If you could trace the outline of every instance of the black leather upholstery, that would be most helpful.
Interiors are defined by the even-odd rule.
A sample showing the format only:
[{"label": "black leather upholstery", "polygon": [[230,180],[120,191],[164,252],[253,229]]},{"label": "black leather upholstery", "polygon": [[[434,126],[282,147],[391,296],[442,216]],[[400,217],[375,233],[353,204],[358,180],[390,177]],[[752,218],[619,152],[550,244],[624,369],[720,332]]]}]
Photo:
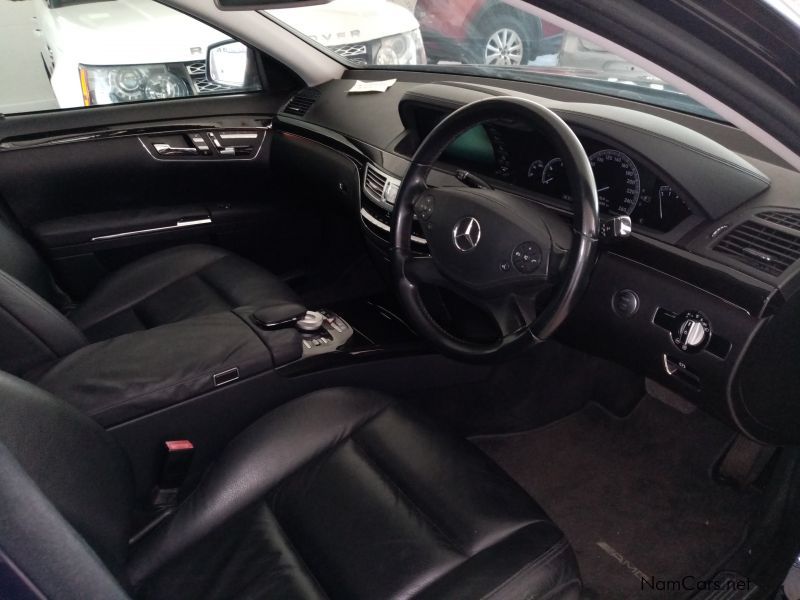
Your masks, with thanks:
[{"label": "black leather upholstery", "polygon": [[93,342],[105,340],[127,333],[243,307],[254,309],[273,304],[298,302],[297,296],[281,281],[255,264],[219,248],[205,245],[186,245],[155,253],[128,266],[113,274],[98,286],[84,303],[76,308],[55,283],[51,274],[33,247],[0,218],[0,336],[4,340],[0,352],[0,369],[19,375],[35,374],[56,361]]},{"label": "black leather upholstery", "polygon": [[49,270],[34,248],[0,216],[0,269],[7,274],[21,283],[54,307],[59,310],[65,309],[69,302],[68,298],[57,286]]},{"label": "black leather upholstery", "polygon": [[58,511],[86,541],[113,573],[123,576],[128,556],[128,541],[134,499],[132,473],[126,456],[101,427],[71,406],[32,385],[0,372],[0,440]]},{"label": "black leather upholstery", "polygon": [[[578,598],[580,587],[574,556],[559,530],[547,518],[540,508],[483,454],[468,443],[442,433],[382,395],[353,389],[323,390],[294,401],[261,418],[230,445],[201,484],[175,512],[128,550],[126,546],[131,502],[131,477],[120,454],[99,427],[82,414],[29,385],[0,375],[0,438],[49,500],[91,547],[75,550],[75,571],[87,572],[86,590],[109,585],[100,572],[86,568],[98,555],[126,589],[143,598],[556,598]],[[10,561],[36,584],[59,578],[61,597],[79,597],[83,580],[39,562],[34,542],[18,543],[9,515],[20,515],[19,507],[0,504],[0,546]],[[62,538],[71,532],[48,514],[44,522]],[[4,477],[8,460],[0,446],[0,478]],[[30,540],[40,540],[48,532],[36,526]]]},{"label": "black leather upholstery", "polygon": [[[458,439],[444,435],[377,393],[350,389],[332,389],[313,393],[273,411],[239,436],[173,518],[134,549],[130,570],[133,582],[147,597],[170,598],[181,592],[193,596],[213,589],[218,598],[247,596],[268,585],[274,598],[308,598],[481,597],[507,585],[521,592],[507,597],[543,597],[547,591],[562,585],[577,587],[577,572],[569,545],[541,509],[482,453]],[[209,560],[219,561],[212,575],[203,565]]]},{"label": "black leather upholstery", "polygon": [[186,245],[152,254],[116,272],[98,286],[84,303],[70,314],[70,319],[93,341],[107,339],[121,334],[244,306],[258,307],[277,302],[298,302],[297,298],[290,288],[266,271],[246,260],[219,248],[202,245]]},{"label": "black leather upholstery", "polygon": [[[168,324],[149,331],[135,332],[88,345],[61,360],[34,380],[37,385],[85,412],[105,428],[215,390],[215,385],[212,375],[236,368],[240,378],[245,379],[275,367],[269,350],[243,319],[231,312],[220,312]],[[294,346],[301,351],[302,345],[298,332],[292,328]]]},{"label": "black leather upholstery", "polygon": [[55,283],[47,267],[30,244],[0,218],[0,332],[3,342],[0,348],[0,368],[17,373],[23,373],[38,365],[66,355],[87,343],[81,331],[63,315],[62,311],[68,308],[68,299]]}]

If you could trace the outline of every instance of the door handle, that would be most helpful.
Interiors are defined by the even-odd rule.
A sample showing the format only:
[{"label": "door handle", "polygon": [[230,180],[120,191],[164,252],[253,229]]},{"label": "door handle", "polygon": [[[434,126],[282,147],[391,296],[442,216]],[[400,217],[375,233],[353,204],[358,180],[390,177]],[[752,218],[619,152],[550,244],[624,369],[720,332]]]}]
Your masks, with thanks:
[{"label": "door handle", "polygon": [[198,152],[197,148],[191,147],[174,147],[169,144],[163,143],[156,143],[152,145],[159,155],[172,156],[182,156],[197,155]]}]

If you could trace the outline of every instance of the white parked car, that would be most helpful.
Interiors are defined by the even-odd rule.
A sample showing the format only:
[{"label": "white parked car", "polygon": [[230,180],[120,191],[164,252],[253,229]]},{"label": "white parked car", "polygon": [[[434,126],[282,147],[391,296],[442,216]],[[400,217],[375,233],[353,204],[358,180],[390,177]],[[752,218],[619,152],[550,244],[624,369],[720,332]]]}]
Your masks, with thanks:
[{"label": "white parked car", "polygon": [[[210,94],[228,91],[233,87],[210,81],[205,73],[208,47],[228,41],[228,36],[174,10],[148,0],[33,0],[35,4],[34,29],[41,41],[42,59],[59,106],[64,108]],[[364,64],[421,64],[426,60],[418,22],[410,11],[386,0],[334,0],[328,4],[272,11],[280,20],[351,61]]]}]

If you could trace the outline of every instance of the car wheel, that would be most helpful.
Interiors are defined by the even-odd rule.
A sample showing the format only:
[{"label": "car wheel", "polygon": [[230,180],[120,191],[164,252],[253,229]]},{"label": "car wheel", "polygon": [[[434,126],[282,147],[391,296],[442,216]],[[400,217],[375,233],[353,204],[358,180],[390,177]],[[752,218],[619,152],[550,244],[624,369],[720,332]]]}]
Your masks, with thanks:
[{"label": "car wheel", "polygon": [[483,64],[495,66],[517,66],[527,64],[531,57],[531,48],[535,42],[531,37],[527,27],[518,19],[506,14],[490,16],[482,28],[480,60]]}]

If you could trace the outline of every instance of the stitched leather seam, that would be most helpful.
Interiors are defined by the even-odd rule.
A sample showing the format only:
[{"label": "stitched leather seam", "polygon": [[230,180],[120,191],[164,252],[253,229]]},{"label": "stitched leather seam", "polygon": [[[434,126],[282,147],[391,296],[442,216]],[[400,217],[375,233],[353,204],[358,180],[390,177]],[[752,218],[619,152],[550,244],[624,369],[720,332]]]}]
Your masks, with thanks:
[{"label": "stitched leather seam", "polygon": [[[282,479],[276,483],[274,487],[266,491],[274,498],[279,492],[285,483],[301,472],[308,468],[314,467],[338,450],[358,432],[363,427],[367,425],[389,408],[387,404],[378,412],[368,417],[361,423],[359,423],[347,434],[343,438],[328,446],[321,448],[309,457],[307,461],[300,464],[291,471],[284,475]],[[274,505],[269,505],[274,509]]]},{"label": "stitched leather seam", "polygon": [[23,322],[10,312],[4,307],[0,306],[0,310],[7,315],[11,319],[18,323],[27,331],[31,334],[35,341],[39,342],[43,347],[46,352],[56,358],[60,357],[36,332],[32,330]]},{"label": "stitched leather seam", "polygon": [[[390,405],[387,404],[374,414],[366,418],[363,422],[359,423],[347,434],[343,438],[328,446],[321,448],[316,452],[305,462],[299,465],[294,469],[285,475],[278,484],[279,486],[306,468],[314,466],[328,456],[336,451],[348,441],[362,428],[370,423],[388,409]],[[275,490],[279,489],[276,486]]]},{"label": "stitched leather seam", "polygon": [[[133,305],[130,309],[136,319],[140,322],[144,329],[148,329],[151,327],[147,321],[142,315],[137,305]],[[124,311],[120,311],[120,312],[116,314],[120,314]]]},{"label": "stitched leather seam", "polygon": [[448,545],[459,554],[466,556],[465,552],[448,533],[409,496],[400,486],[375,460],[355,437],[351,436],[351,440],[358,455],[374,469],[383,480],[389,484],[404,501],[429,527],[439,534]]},{"label": "stitched leather seam", "polygon": [[[12,287],[16,289],[24,298],[29,300],[38,308],[58,319],[62,319],[66,320],[66,317],[55,309],[55,308],[14,278],[0,270],[0,279],[2,279]],[[7,310],[8,314],[10,315],[38,338],[55,356],[60,356],[44,339],[29,327],[20,319],[15,315]],[[85,338],[81,341],[84,346],[86,342]],[[76,333],[83,337],[79,330]],[[67,320],[67,324],[73,324]]]},{"label": "stitched leather seam", "polygon": [[223,300],[227,304],[232,307],[236,307],[236,301],[229,297],[224,293],[224,290],[215,285],[212,281],[205,277],[203,275],[202,271],[199,271],[195,274],[199,280],[207,286]]},{"label": "stitched leather seam", "polygon": [[[283,476],[273,487],[267,487],[261,491],[261,495],[265,500],[270,496],[274,497],[282,484],[301,471],[321,460],[344,443],[353,433],[379,416],[392,405],[387,404],[374,414],[367,417],[362,423],[358,423],[348,436],[334,444],[320,449],[297,467]],[[191,505],[195,497],[201,495],[204,485],[212,475],[214,468],[210,468],[204,473],[200,482],[179,505],[171,517],[161,522],[158,527],[149,533],[142,541],[146,540],[150,536],[162,536],[160,544],[164,543],[166,533],[169,529],[176,515],[180,515],[183,507]],[[157,567],[146,568],[140,571],[134,584],[138,585],[175,557],[176,553],[173,547],[173,553],[167,553],[166,558],[162,558]],[[234,511],[200,537],[202,539],[230,518],[244,510],[246,505]],[[186,544],[179,544],[178,549],[182,551],[186,548]]]},{"label": "stitched leather seam", "polygon": [[[199,270],[205,269],[222,260],[229,257],[231,255],[225,255],[216,258],[212,261],[185,275],[167,283],[143,296],[133,300],[129,303],[99,317],[95,320],[83,324],[83,328],[87,329],[124,311],[130,309],[139,303],[143,302],[169,287],[192,277],[196,275]],[[79,312],[82,307],[79,307],[76,312]]]},{"label": "stitched leather seam", "polygon": [[329,598],[329,596],[311,569],[308,564],[290,538],[280,522],[276,514],[269,507],[268,502],[264,501],[265,508],[270,512],[274,519],[276,527],[282,536],[285,543],[301,565],[304,571],[313,582],[325,598]]},{"label": "stitched leather seam", "polygon": [[562,538],[560,541],[543,554],[538,557],[534,560],[527,563],[522,567],[510,578],[500,584],[483,596],[481,600],[485,600],[493,596],[498,592],[520,578],[526,573],[536,567],[541,567],[547,565],[550,561],[559,556],[562,551],[569,547],[566,538]]}]

